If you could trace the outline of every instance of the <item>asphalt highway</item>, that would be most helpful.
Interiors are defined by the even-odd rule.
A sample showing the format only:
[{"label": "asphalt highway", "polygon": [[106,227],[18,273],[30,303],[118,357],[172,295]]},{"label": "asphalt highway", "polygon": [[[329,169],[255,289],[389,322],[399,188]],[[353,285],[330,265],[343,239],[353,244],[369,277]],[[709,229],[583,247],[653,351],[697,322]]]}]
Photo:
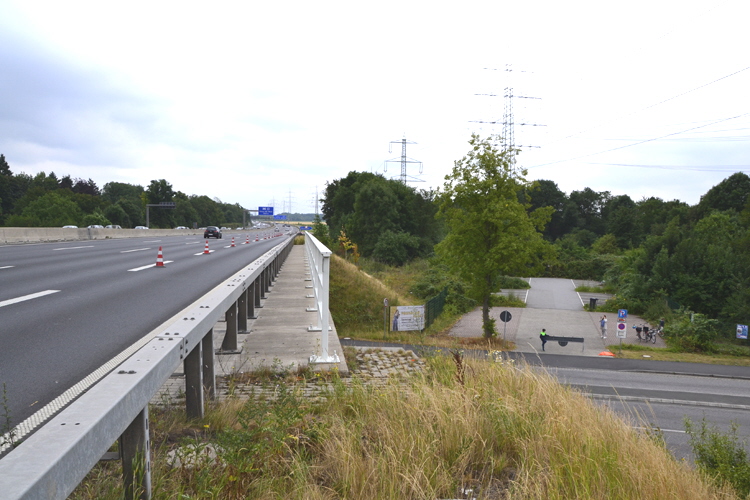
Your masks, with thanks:
[{"label": "asphalt highway", "polygon": [[[16,425],[236,272],[284,240],[287,235],[254,242],[254,233],[238,233],[233,248],[230,235],[208,241],[209,253],[205,254],[206,240],[195,236],[141,238],[0,246],[0,383],[4,388],[3,404],[0,408],[0,421],[5,425],[8,415],[12,425]],[[165,267],[155,267],[159,247],[161,247]],[[249,234],[253,234],[250,243],[245,245]]]}]

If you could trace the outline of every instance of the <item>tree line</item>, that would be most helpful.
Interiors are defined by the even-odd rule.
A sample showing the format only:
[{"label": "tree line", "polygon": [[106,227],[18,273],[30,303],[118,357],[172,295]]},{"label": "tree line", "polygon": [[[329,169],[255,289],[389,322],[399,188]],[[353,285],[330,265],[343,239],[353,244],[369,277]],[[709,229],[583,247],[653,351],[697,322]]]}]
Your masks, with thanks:
[{"label": "tree line", "polygon": [[502,276],[540,276],[603,280],[617,293],[616,301],[633,312],[657,317],[667,309],[681,308],[719,319],[725,326],[750,321],[750,177],[739,171],[708,190],[696,205],[653,197],[639,199],[585,188],[566,194],[552,180],[526,181],[523,169],[516,168],[512,158],[518,152],[498,149],[493,142],[473,136],[469,153],[456,164],[441,190],[419,190],[378,174],[354,171],[327,184],[322,201],[322,214],[327,226],[316,225],[316,234],[335,249],[340,243],[360,255],[382,263],[399,266],[419,257],[429,257],[463,279],[470,295],[480,304],[499,287]]},{"label": "tree line", "polygon": [[175,191],[170,183],[163,179],[151,181],[147,187],[127,183],[109,182],[100,189],[94,181],[65,176],[58,178],[54,172],[41,172],[33,176],[23,173],[14,174],[4,156],[0,154],[0,226],[11,227],[60,227],[66,225],[76,225],[82,227],[90,225],[119,225],[125,229],[146,224],[146,205],[164,202],[175,202],[175,209],[149,208],[149,225],[153,228],[173,228],[179,226],[192,227],[196,225],[202,227],[209,225],[232,226],[242,225],[243,219],[243,208],[237,203],[231,204],[203,195],[187,195],[180,191]]}]

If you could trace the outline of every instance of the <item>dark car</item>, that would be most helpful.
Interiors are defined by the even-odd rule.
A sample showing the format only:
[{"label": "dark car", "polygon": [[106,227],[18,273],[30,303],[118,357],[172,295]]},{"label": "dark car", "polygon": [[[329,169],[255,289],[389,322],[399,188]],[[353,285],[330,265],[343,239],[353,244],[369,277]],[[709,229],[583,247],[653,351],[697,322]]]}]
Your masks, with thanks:
[{"label": "dark car", "polygon": [[206,239],[212,237],[219,239],[222,238],[222,234],[220,229],[218,227],[214,226],[209,226],[205,229],[204,234],[204,238]]}]

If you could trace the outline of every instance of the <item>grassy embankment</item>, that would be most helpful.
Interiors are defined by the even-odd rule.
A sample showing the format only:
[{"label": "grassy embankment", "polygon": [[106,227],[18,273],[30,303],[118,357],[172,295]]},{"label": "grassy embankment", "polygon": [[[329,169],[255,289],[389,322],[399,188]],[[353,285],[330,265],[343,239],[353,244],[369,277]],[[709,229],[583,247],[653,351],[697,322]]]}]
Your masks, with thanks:
[{"label": "grassy embankment", "polygon": [[[473,489],[471,496],[484,499],[734,499],[731,490],[718,488],[685,463],[673,459],[660,440],[658,432],[642,433],[633,426],[648,426],[642,422],[627,422],[541,372],[503,360],[491,362],[439,356],[427,359],[427,367],[419,376],[391,380],[387,385],[370,385],[361,379],[341,380],[331,373],[321,377],[305,372],[267,377],[266,384],[276,388],[275,397],[259,397],[248,402],[237,399],[211,405],[202,421],[186,421],[182,409],[151,409],[153,499],[207,498],[238,499],[252,498],[307,499],[466,498],[465,489]],[[100,464],[74,494],[73,499],[121,499],[119,462]],[[383,294],[407,305],[408,295],[400,294],[365,276],[337,285],[338,296],[331,304],[345,302],[365,313],[365,287],[382,302]],[[189,455],[190,446],[205,451],[209,445],[221,447],[218,459],[201,452],[192,465],[169,466],[167,455],[171,449]],[[303,397],[300,390],[305,383],[325,384],[327,378],[327,396],[317,401]],[[380,330],[365,323],[358,331]]]}]

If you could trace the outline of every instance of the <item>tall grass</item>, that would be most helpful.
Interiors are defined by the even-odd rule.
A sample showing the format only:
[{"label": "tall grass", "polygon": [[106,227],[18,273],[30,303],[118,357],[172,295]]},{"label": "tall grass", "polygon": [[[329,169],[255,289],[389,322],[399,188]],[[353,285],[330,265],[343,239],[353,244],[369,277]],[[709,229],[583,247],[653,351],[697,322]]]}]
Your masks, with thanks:
[{"label": "tall grass", "polygon": [[[307,400],[293,387],[280,389],[276,397],[262,401],[250,401],[214,421],[211,432],[200,432],[201,423],[185,423],[192,428],[181,442],[215,442],[223,448],[221,459],[191,468],[170,468],[166,462],[166,451],[181,441],[157,440],[153,466],[154,499],[190,498],[369,499],[403,498],[408,499],[465,498],[462,492],[470,488],[474,497],[482,499],[733,499],[731,489],[714,486],[688,465],[675,460],[659,441],[636,430],[609,410],[593,405],[585,396],[560,385],[547,374],[525,366],[436,356],[422,374],[406,379],[391,379],[387,385],[367,385],[356,379],[347,384],[338,379],[321,402]],[[91,473],[101,484],[95,488],[88,480],[72,498],[118,498],[117,479],[108,464]],[[157,427],[170,419],[160,415],[153,423]],[[456,377],[460,362],[463,375],[461,384]],[[162,436],[176,433],[156,430]]]}]

